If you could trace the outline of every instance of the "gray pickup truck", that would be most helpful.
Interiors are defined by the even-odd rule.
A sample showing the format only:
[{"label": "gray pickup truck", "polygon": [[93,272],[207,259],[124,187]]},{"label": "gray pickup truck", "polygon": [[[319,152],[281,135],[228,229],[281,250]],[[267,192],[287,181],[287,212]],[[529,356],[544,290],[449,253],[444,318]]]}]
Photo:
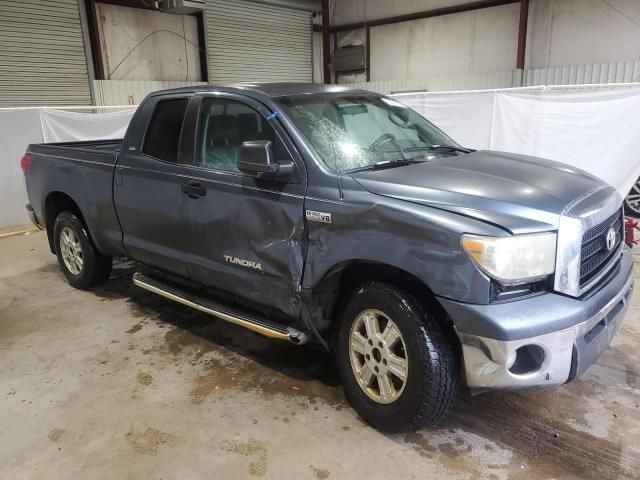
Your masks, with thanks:
[{"label": "gray pickup truck", "polygon": [[300,344],[311,342],[334,353],[347,397],[363,418],[383,431],[408,431],[432,424],[447,414],[462,382],[474,392],[497,388],[543,387],[567,383],[585,371],[609,345],[626,312],[633,285],[633,256],[624,243],[622,199],[613,188],[585,172],[554,162],[512,154],[464,149],[414,111],[394,99],[369,92],[307,84],[256,84],[227,87],[208,86],[157,92],[148,96],[138,108],[123,140],[30,145],[22,161],[33,222],[46,229],[50,247],[70,285],[84,290],[108,279],[113,256],[129,257],[140,266],[132,281],[139,287],[270,337]]}]

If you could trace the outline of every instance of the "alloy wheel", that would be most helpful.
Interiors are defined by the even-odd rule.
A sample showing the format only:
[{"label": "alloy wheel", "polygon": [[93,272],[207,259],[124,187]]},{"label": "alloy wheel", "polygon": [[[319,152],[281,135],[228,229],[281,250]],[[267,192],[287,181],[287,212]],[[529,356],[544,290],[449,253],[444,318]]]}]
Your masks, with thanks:
[{"label": "alloy wheel", "polygon": [[352,370],[363,392],[371,399],[380,404],[390,404],[397,400],[401,395],[406,385],[408,377],[408,355],[403,337],[399,329],[392,319],[380,310],[369,309],[360,313],[352,324],[349,341],[349,353]]},{"label": "alloy wheel", "polygon": [[628,209],[632,211],[636,216],[640,217],[640,178],[633,186],[631,190],[625,199],[625,203]]},{"label": "alloy wheel", "polygon": [[67,269],[74,275],[78,275],[81,273],[84,263],[84,257],[81,244],[75,232],[70,227],[64,227],[60,233],[60,246],[62,258]]}]

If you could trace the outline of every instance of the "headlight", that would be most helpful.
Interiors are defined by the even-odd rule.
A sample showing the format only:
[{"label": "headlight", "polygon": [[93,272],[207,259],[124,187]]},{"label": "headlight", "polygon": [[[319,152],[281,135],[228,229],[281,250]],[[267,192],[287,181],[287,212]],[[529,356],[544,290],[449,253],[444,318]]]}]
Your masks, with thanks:
[{"label": "headlight", "polygon": [[517,235],[506,237],[494,237],[466,234],[462,235],[461,242],[464,249],[468,252],[475,262],[484,272],[504,285],[513,285],[532,282],[541,279],[554,272],[556,252],[556,233],[548,233]]}]

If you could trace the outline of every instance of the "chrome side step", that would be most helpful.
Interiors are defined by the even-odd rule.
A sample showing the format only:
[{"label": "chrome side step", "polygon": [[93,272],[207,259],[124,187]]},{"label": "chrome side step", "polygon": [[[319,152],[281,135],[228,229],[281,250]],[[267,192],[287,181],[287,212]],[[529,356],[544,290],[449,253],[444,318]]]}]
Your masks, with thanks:
[{"label": "chrome side step", "polygon": [[169,299],[224,320],[241,326],[270,338],[286,340],[296,344],[305,344],[309,337],[306,333],[290,327],[267,320],[261,319],[238,311],[205,298],[190,294],[150,276],[139,273],[135,273],[132,280],[135,285]]}]

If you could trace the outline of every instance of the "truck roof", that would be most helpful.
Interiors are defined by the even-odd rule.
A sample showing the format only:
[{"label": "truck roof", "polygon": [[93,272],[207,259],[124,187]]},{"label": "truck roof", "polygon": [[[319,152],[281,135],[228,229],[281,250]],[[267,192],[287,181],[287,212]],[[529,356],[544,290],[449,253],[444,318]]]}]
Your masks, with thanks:
[{"label": "truck roof", "polygon": [[257,83],[239,83],[235,84],[207,85],[192,86],[154,92],[154,94],[167,94],[206,91],[249,91],[264,95],[273,98],[278,97],[311,94],[333,94],[340,93],[363,94],[370,94],[371,92],[365,90],[349,88],[341,85],[297,82],[288,82],[266,83],[259,82]]}]

